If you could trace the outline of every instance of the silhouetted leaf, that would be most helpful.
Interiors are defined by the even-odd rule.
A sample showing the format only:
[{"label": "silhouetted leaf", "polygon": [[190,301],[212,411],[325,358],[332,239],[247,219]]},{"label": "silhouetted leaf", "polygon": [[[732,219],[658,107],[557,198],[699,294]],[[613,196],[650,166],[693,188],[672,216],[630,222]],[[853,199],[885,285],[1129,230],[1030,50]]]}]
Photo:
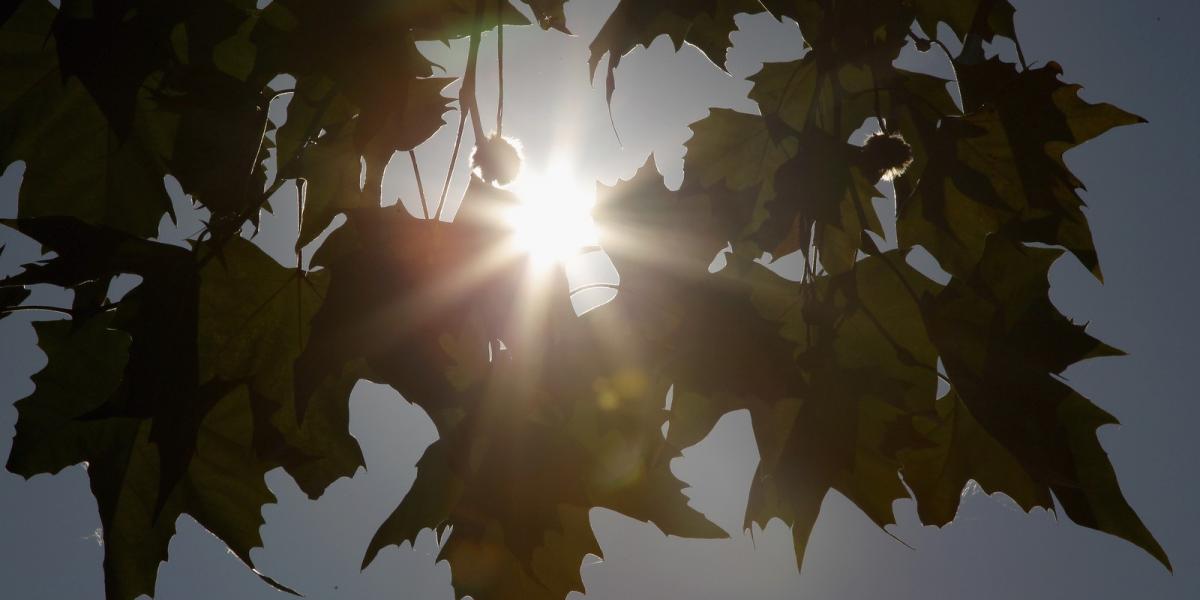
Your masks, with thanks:
[{"label": "silhouetted leaf", "polygon": [[1069,517],[1080,524],[1117,535],[1139,545],[1169,567],[1167,556],[1122,497],[1110,464],[1094,433],[1099,426],[1116,423],[1115,419],[1052,376],[1076,361],[1095,356],[1113,355],[1115,351],[1091,337],[1059,313],[1048,300],[1047,270],[1062,251],[1027,247],[998,236],[990,236],[978,267],[966,279],[955,278],[927,307],[930,334],[946,366],[946,372],[964,404],[983,429],[1008,450],[1041,488],[1052,491]]},{"label": "silhouetted leaf", "polygon": [[[129,115],[128,131],[122,136],[112,129],[104,111],[80,81],[62,70],[55,47],[53,26],[57,13],[49,4],[37,0],[22,3],[0,31],[0,54],[5,65],[13,65],[11,72],[6,68],[4,92],[0,92],[0,167],[19,160],[27,163],[19,198],[18,212],[21,217],[69,215],[90,223],[107,225],[146,237],[156,235],[160,218],[171,210],[162,180],[165,173],[157,140],[165,133],[146,115],[125,108]],[[141,92],[127,102],[144,102],[148,94]]]},{"label": "silhouetted leaf", "polygon": [[564,9],[565,0],[521,0],[528,5],[535,15],[538,25],[543,29],[555,29],[567,34],[571,33],[567,27],[565,18]]},{"label": "silhouetted leaf", "polygon": [[943,120],[935,132],[923,140],[931,165],[898,182],[897,191],[900,215],[898,230],[901,245],[921,244],[940,260],[943,268],[954,274],[966,274],[979,259],[987,234],[1004,229],[1022,240],[1064,246],[1099,278],[1099,264],[1077,190],[1083,184],[1066,169],[1062,153],[1116,126],[1137,123],[1141,119],[1107,104],[1089,104],[1078,98],[1078,87],[1060,82],[1058,65],[1052,65],[1016,74],[974,113]]},{"label": "silhouetted leaf", "polygon": [[936,38],[938,23],[946,23],[961,41],[970,34],[974,34],[989,42],[997,35],[1015,39],[1015,32],[1013,24],[1014,7],[1006,0],[914,0],[912,4],[917,22],[929,37]]},{"label": "silhouetted leaf", "polygon": [[649,47],[658,36],[668,35],[677,51],[685,41],[695,46],[711,61],[719,66],[724,66],[727,50],[733,45],[729,36],[735,28],[734,16],[739,13],[754,13],[763,11],[762,5],[754,0],[621,0],[590,45],[589,67],[592,79],[601,61],[607,54],[606,95],[610,103],[615,86],[614,72],[623,56],[639,45]]},{"label": "silhouetted leaf", "polygon": [[[369,543],[364,562],[430,528],[439,534],[457,597],[555,600],[582,589],[581,560],[600,551],[588,515],[597,506],[654,524],[667,534],[706,538],[726,535],[689,506],[669,463],[731,411],[748,410],[761,458],[747,502],[746,527],[778,518],[790,526],[801,563],[823,498],[836,489],[881,527],[893,522],[892,503],[911,494],[922,522],[944,526],[954,517],[967,482],[1011,496],[1023,509],[1061,507],[1073,521],[1132,541],[1169,567],[1166,555],[1125,501],[1094,430],[1116,420],[1061,382],[1063,371],[1082,359],[1117,354],[1053,307],[1047,271],[1064,250],[1100,276],[1097,254],[1064,152],[1137,117],[1108,105],[1084,102],[1053,61],[1029,70],[1013,29],[1013,7],[1005,0],[878,2],[867,0],[621,0],[589,46],[592,76],[607,55],[607,98],[622,56],[665,35],[723,65],[739,12],[796,20],[798,60],[767,64],[750,79],[757,114],[717,108],[692,126],[680,189],[668,190],[651,159],[630,180],[597,190],[598,238],[621,276],[616,299],[576,317],[562,266],[534,274],[506,219],[522,198],[473,175],[453,223],[413,218],[399,205],[382,208],[383,174],[395,153],[415,149],[436,134],[453,104],[418,43],[467,37],[529,21],[508,1],[305,0],[180,2],[19,0],[0,10],[0,170],[24,162],[16,216],[2,223],[42,245],[43,257],[0,279],[0,315],[49,308],[71,319],[34,324],[47,363],[22,401],[8,470],[27,477],[85,462],[104,528],[104,570],[108,600],[151,594],[179,516],[191,515],[249,565],[270,493],[262,478],[281,466],[311,499],[365,463],[348,427],[350,390],[363,378],[390,385],[429,414],[440,436],[421,458],[413,487]],[[301,198],[296,251],[310,248],[339,213],[347,217],[311,254],[312,271],[282,266],[247,238],[271,195],[294,183]],[[927,51],[944,23],[963,50],[951,58],[960,103],[940,78],[894,66],[907,42]],[[169,175],[208,217],[182,247],[156,241],[163,215],[172,215],[164,181]],[[525,0],[540,28],[567,31],[562,0]],[[951,276],[944,287],[908,265],[908,250],[926,249]],[[70,291],[69,307],[24,306],[34,285]],[[762,259],[797,252],[805,263],[793,282]],[[883,176],[894,177],[896,212],[881,216],[875,203]],[[986,54],[997,35],[1013,40],[1021,67]],[[457,110],[480,111],[469,85]],[[883,218],[893,219],[898,240],[885,240]],[[287,117],[279,126],[267,116],[286,102]],[[126,275],[138,276],[131,290],[113,285]],[[858,146],[863,127],[880,129]]]}]

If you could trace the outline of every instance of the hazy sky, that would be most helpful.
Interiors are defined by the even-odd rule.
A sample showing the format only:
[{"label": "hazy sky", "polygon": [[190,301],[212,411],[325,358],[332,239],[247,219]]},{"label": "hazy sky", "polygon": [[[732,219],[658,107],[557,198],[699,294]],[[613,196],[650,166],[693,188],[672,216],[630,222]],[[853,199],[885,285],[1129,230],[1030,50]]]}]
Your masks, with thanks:
[{"label": "hazy sky", "polygon": [[[1194,40],[1200,5],[1192,1],[1014,1],[1023,48],[1030,61],[1058,60],[1068,81],[1084,83],[1084,99],[1111,101],[1150,120],[1150,124],[1117,130],[1068,155],[1068,163],[1089,187],[1085,199],[1107,281],[1102,287],[1076,264],[1063,259],[1052,272],[1052,296],[1062,310],[1131,356],[1083,364],[1067,372],[1072,385],[1125,423],[1100,431],[1128,497],[1176,565],[1174,576],[1133,545],[1041,512],[1026,515],[1006,500],[968,493],[956,520],[943,529],[919,526],[911,500],[895,503],[898,525],[889,530],[917,550],[898,544],[836,493],[827,500],[814,530],[802,574],[796,572],[789,531],[777,522],[750,537],[738,530],[757,456],[745,414],[728,415],[708,438],[673,465],[697,507],[734,535],[727,541],[695,541],[664,537],[656,528],[598,509],[592,519],[607,560],[582,568],[589,598],[740,599],[1055,599],[1200,598],[1200,519],[1197,515],[1200,410],[1196,391],[1200,246],[1192,232],[1200,207],[1193,180],[1200,169],[1200,123],[1193,94],[1199,92],[1200,52]],[[739,19],[729,77],[688,48],[676,54],[665,39],[624,58],[612,110],[625,147],[614,139],[601,90],[590,87],[586,69],[587,45],[616,0],[576,0],[568,4],[568,23],[578,37],[528,28],[506,32],[506,133],[522,139],[531,166],[569,160],[580,177],[610,182],[630,175],[652,152],[671,185],[680,182],[686,127],[716,105],[753,112],[745,80],[762,62],[794,58],[800,53],[794,25],[760,17]],[[319,501],[309,501],[282,472],[267,477],[280,502],[265,509],[264,548],[254,552],[260,569],[315,599],[451,599],[448,565],[434,562],[438,547],[427,532],[413,548],[387,548],[364,574],[357,569],[368,539],[405,494],[415,475],[414,463],[436,434],[428,418],[389,388],[363,383],[353,393],[351,429],[363,445],[369,470],[338,482]],[[0,586],[6,599],[102,598],[101,549],[94,535],[100,521],[81,466],[28,481],[0,472]],[[158,581],[158,599],[283,599],[225,552],[223,545],[185,516]],[[29,324],[30,312],[0,320],[0,456],[7,456],[16,415],[12,403],[33,390],[29,377],[45,364]],[[295,239],[292,197],[281,197],[258,242],[284,261]],[[441,182],[452,132],[448,126],[419,153],[427,189]],[[402,200],[416,213],[416,193],[406,161],[392,165],[384,198]],[[32,244],[0,232],[9,249],[0,260],[0,275],[32,257]],[[19,166],[0,177],[0,217],[15,215]],[[461,72],[465,43],[448,50],[432,45],[428,54],[452,72]],[[482,60],[480,105],[494,107],[494,61]],[[191,214],[170,237],[194,233],[198,216]],[[932,54],[914,58],[924,69],[945,69]],[[482,52],[490,58],[495,38],[487,38]]]}]

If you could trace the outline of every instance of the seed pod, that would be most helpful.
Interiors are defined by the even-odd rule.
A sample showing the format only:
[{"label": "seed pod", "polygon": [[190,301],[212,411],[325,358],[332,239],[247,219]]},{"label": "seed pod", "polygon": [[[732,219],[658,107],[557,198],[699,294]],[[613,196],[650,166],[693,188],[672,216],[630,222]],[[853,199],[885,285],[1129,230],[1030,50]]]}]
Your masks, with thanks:
[{"label": "seed pod", "polygon": [[867,177],[874,181],[885,180],[890,181],[900,176],[911,163],[913,157],[912,150],[908,143],[897,133],[877,133],[868,138],[862,148],[859,159],[859,163]]},{"label": "seed pod", "polygon": [[512,182],[517,176],[521,168],[522,158],[518,145],[515,141],[496,135],[485,137],[476,147],[472,155],[472,168],[478,170],[480,177],[486,182],[498,185],[505,185]]}]

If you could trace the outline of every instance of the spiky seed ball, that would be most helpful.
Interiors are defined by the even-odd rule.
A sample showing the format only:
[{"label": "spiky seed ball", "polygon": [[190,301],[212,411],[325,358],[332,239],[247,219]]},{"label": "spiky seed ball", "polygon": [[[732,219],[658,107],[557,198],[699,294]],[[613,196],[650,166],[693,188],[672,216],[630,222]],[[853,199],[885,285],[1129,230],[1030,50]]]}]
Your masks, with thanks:
[{"label": "spiky seed ball", "polygon": [[900,176],[911,163],[913,156],[911,147],[898,133],[877,133],[868,138],[861,149],[860,162],[865,174],[873,176],[876,181],[881,179],[889,181]]},{"label": "spiky seed ball", "polygon": [[505,185],[512,182],[517,176],[521,168],[522,158],[518,143],[513,140],[496,135],[487,136],[476,146],[471,159],[473,169],[477,169],[481,178],[487,182],[499,185]]}]

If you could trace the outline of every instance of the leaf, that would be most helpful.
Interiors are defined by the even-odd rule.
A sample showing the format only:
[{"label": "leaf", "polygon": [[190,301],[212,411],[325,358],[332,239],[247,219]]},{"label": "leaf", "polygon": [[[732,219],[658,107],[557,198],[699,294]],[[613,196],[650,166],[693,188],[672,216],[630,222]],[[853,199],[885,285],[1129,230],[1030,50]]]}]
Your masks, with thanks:
[{"label": "leaf", "polygon": [[[692,236],[703,238],[707,206],[661,188],[661,179],[646,167],[636,177],[599,196],[597,214],[604,244],[612,240],[613,259],[622,277],[617,299],[594,313],[614,313],[635,327],[664,381],[675,386],[667,442],[681,448],[702,440],[725,412],[749,408],[762,462],[753,484],[746,526],[779,517],[792,526],[800,559],[821,500],[830,488],[842,491],[881,525],[891,522],[891,501],[907,494],[898,477],[900,451],[926,445],[911,429],[911,416],[931,409],[936,384],[935,353],[922,327],[918,299],[936,286],[906,265],[899,253],[871,257],[853,264],[851,272],[801,285],[789,283],[735,251],[726,269],[710,276],[703,261],[662,260],[626,250],[661,240],[663,249],[685,257]],[[654,218],[664,206],[674,206],[678,219]]]},{"label": "leaf", "polygon": [[0,320],[12,314],[9,309],[19,306],[30,294],[30,290],[23,286],[14,286],[10,287],[0,287]]},{"label": "leaf", "polygon": [[984,41],[991,42],[996,34],[1012,39],[1016,38],[1013,22],[1015,10],[1007,0],[971,0],[967,1],[947,0],[915,0],[911,3],[916,14],[916,21],[928,37],[937,38],[937,23],[946,23],[961,41],[971,34],[978,35]]},{"label": "leaf", "polygon": [[584,554],[599,552],[587,521],[587,510],[600,505],[657,524],[669,533],[698,536],[725,535],[690,508],[667,464],[676,453],[666,446],[659,429],[666,417],[660,407],[666,388],[653,385],[630,353],[610,355],[606,341],[617,329],[572,315],[563,281],[557,296],[541,299],[543,308],[522,322],[511,304],[525,266],[493,264],[485,277],[476,276],[481,260],[503,240],[488,219],[490,203],[504,202],[504,192],[475,180],[453,225],[417,219],[394,209],[352,210],[347,225],[335,232],[328,243],[339,253],[316,256],[331,273],[330,295],[314,320],[313,339],[296,365],[298,390],[311,389],[341,365],[365,357],[374,379],[393,386],[431,416],[441,436],[421,460],[414,489],[382,526],[369,547],[363,564],[369,564],[381,548],[411,540],[422,528],[453,529],[440,557],[450,562],[456,594],[479,598],[558,597],[583,588],[578,571]]},{"label": "leaf", "polygon": [[336,215],[347,210],[370,206],[370,200],[360,186],[363,168],[360,162],[360,154],[348,137],[327,135],[307,146],[294,172],[304,178],[299,184],[303,209],[303,215],[296,247],[303,248],[325,230]]},{"label": "leaf", "polygon": [[[440,93],[453,79],[426,77],[431,67],[410,42],[403,48],[404,58],[386,69],[397,74],[388,87],[379,86],[373,73],[368,76],[351,69],[334,69],[330,76],[315,74],[300,78],[288,111],[288,120],[279,130],[278,158],[282,176],[304,179],[304,216],[297,245],[304,246],[327,228],[334,216],[348,209],[376,205],[380,202],[383,173],[394,152],[411,150],[428,139],[444,124],[443,115],[449,108],[449,100]],[[365,165],[365,173],[361,173],[360,156]]]},{"label": "leaf", "polygon": [[564,10],[564,5],[566,0],[521,0],[528,5],[533,12],[538,25],[544,30],[555,29],[569,35],[571,34],[566,25]]},{"label": "leaf", "polygon": [[672,192],[666,188],[653,158],[649,157],[632,179],[610,188],[604,187],[598,190],[594,218],[600,226],[600,242],[622,273],[622,279],[640,276],[633,270],[649,265],[652,277],[660,276],[663,271],[690,270],[693,275],[706,274],[709,263],[739,231],[735,219],[733,225],[721,218],[724,210],[738,211],[738,207],[713,206],[717,195],[694,194],[686,191]]},{"label": "leaf", "polygon": [[704,56],[718,66],[724,65],[727,51],[733,45],[729,37],[736,27],[734,16],[739,13],[756,13],[762,11],[762,5],[753,0],[708,0],[696,1],[662,0],[647,1],[621,0],[589,46],[589,61],[590,75],[593,79],[600,62],[607,54],[606,97],[610,104],[615,87],[615,71],[622,57],[639,45],[649,47],[656,38],[667,34],[678,52],[685,41],[697,47]]},{"label": "leaf", "polygon": [[[160,489],[160,453],[151,440],[151,422],[140,419],[99,414],[109,394],[119,392],[130,336],[110,328],[111,315],[101,315],[78,327],[68,322],[38,323],[38,337],[51,362],[35,378],[37,392],[18,403],[20,421],[7,469],[27,477],[44,472],[55,472],[74,463],[86,462],[104,530],[106,596],[133,599],[142,594],[152,594],[159,562],[164,561],[177,516],[189,512],[206,528],[223,540],[249,566],[249,550],[260,545],[261,505],[275,500],[262,479],[269,468],[249,459],[252,430],[245,410],[245,391],[232,390],[229,396],[215,399],[212,411],[202,420],[196,438],[195,457],[160,511],[153,511]],[[260,574],[266,582],[284,591],[292,591]]]},{"label": "leaf", "polygon": [[793,396],[751,412],[762,459],[751,492],[746,522],[765,525],[770,518],[779,517],[792,526],[798,562],[802,561],[807,540],[823,498],[830,488],[840,491],[882,527],[893,522],[891,507],[894,500],[908,496],[897,475],[900,452],[928,444],[912,428],[913,417],[930,411],[936,386],[935,353],[920,322],[919,301],[937,285],[907,266],[901,252],[890,252],[859,260],[850,271],[784,293],[777,282],[769,287],[756,284],[755,301],[764,316],[782,325],[781,334],[796,344],[796,365],[804,383]]},{"label": "leaf", "polygon": [[800,249],[808,255],[813,229],[817,227],[818,248],[827,269],[842,271],[854,260],[862,230],[882,231],[870,199],[877,195],[853,162],[857,149],[815,129],[808,133],[798,133],[766,118],[729,111],[713,110],[707,118],[692,125],[695,135],[686,144],[685,168],[698,175],[686,175],[683,189],[693,193],[702,192],[728,207],[721,214],[730,221],[726,228],[737,232],[733,241],[751,241],[760,249],[778,257]]},{"label": "leaf", "polygon": [[[64,215],[150,237],[156,234],[163,214],[172,214],[162,177],[175,174],[186,191],[215,213],[213,220],[235,230],[246,217],[232,218],[245,212],[255,220],[264,174],[256,161],[265,130],[260,91],[275,73],[252,68],[230,76],[215,65],[215,48],[230,36],[246,34],[255,20],[243,10],[222,2],[206,5],[189,15],[166,8],[143,7],[125,12],[115,5],[95,12],[71,1],[60,15],[40,2],[26,2],[5,28],[5,51],[12,55],[7,64],[22,64],[13,95],[0,100],[0,138],[5,140],[0,165],[23,159],[27,164],[18,212],[21,217]],[[174,30],[186,36],[188,45],[184,64],[178,63],[168,39]],[[101,44],[107,49],[101,60],[92,47]],[[75,166],[62,170],[62,160]]]},{"label": "leaf", "polygon": [[1099,278],[1099,264],[1077,189],[1083,184],[1068,171],[1062,158],[1064,152],[1114,127],[1137,122],[1141,119],[1106,104],[1091,105],[1078,98],[1078,87],[1060,82],[1058,65],[1052,64],[1013,76],[980,111],[945,121],[939,126],[931,147],[933,170],[925,170],[914,188],[907,178],[898,183],[901,218],[897,229],[902,246],[923,244],[952,274],[966,274],[980,257],[983,239],[993,231],[1007,230],[1022,240],[1066,247]]},{"label": "leaf", "polygon": [[[128,357],[129,335],[110,328],[111,315],[102,315],[78,327],[63,321],[42,322],[35,324],[40,346],[48,359],[47,367],[33,376],[35,393],[17,402],[19,417],[14,445],[7,464],[8,471],[28,477],[41,473],[54,473],[84,460],[90,452],[88,441],[99,424],[73,420],[99,409],[117,389]],[[127,433],[132,430],[111,421],[104,429]]]},{"label": "leaf", "polygon": [[1116,423],[1115,419],[1052,376],[1073,363],[1088,357],[1111,355],[1117,352],[1087,335],[1082,326],[1072,324],[1054,308],[1048,297],[1047,271],[1061,251],[1026,247],[997,235],[989,239],[981,262],[968,279],[954,279],[927,307],[930,335],[941,355],[947,372],[963,403],[984,430],[1005,447],[1041,488],[1052,491],[1072,521],[1125,538],[1141,547],[1170,569],[1167,556],[1123,498],[1107,456],[1094,434],[1100,425]]},{"label": "leaf", "polygon": [[[755,235],[756,242],[776,257],[801,249],[807,256],[814,237],[823,266],[832,272],[842,272],[855,260],[863,230],[883,234],[871,199],[878,196],[873,187],[880,174],[876,169],[865,167],[861,148],[845,143],[850,134],[871,117],[899,123],[902,129],[910,129],[914,123],[935,122],[944,114],[957,111],[945,89],[944,80],[883,65],[852,61],[835,63],[814,51],[798,61],[766,64],[753,78],[755,85],[749,96],[758,102],[766,124],[776,139],[796,140],[797,150],[774,174],[772,187],[765,187],[760,206],[771,216]],[[689,150],[703,142],[698,136],[689,145]],[[915,135],[912,144],[920,144],[920,137]]]},{"label": "leaf", "polygon": [[186,71],[174,73],[160,84],[149,114],[165,123],[171,124],[173,136],[163,141],[167,167],[187,194],[210,211],[209,229],[224,227],[236,232],[247,217],[257,225],[261,195],[266,183],[266,169],[263,163],[268,151],[266,136],[271,128],[264,106],[268,103],[262,92],[262,84],[241,81],[213,68],[190,67]]},{"label": "leaf", "polygon": [[437,40],[446,42],[450,39],[466,37],[476,28],[476,9],[483,7],[479,28],[485,31],[495,28],[500,24],[515,26],[528,25],[529,21],[515,8],[509,0],[502,2],[482,3],[470,0],[426,1],[411,2],[400,18],[413,24],[417,39],[426,40]]},{"label": "leaf", "polygon": [[66,330],[46,329],[43,343],[51,361],[34,396],[21,402],[20,434],[8,468],[27,477],[87,461],[106,532],[106,578],[110,598],[129,598],[152,591],[157,564],[164,560],[177,515],[188,513],[225,542],[249,565],[249,550],[259,545],[260,505],[275,500],[263,483],[265,472],[283,465],[314,498],[338,477],[351,475],[363,460],[356,442],[348,433],[347,395],[361,372],[349,369],[314,395],[322,420],[301,427],[291,410],[292,363],[305,342],[308,321],[319,304],[324,282],[280,266],[247,241],[236,238],[225,245],[220,259],[202,263],[190,252],[59,217],[11,222],[58,254],[51,262],[12,279],[73,285],[126,272],[143,276],[142,283],[126,295],[114,312],[107,309],[77,323],[62,323]]},{"label": "leaf", "polygon": [[[444,393],[441,401],[462,407],[465,418],[452,424],[437,420],[442,437],[423,456],[414,488],[375,536],[364,562],[369,563],[381,547],[411,541],[420,529],[454,527],[438,558],[450,561],[456,594],[482,598],[559,598],[571,591],[584,591],[578,570],[585,554],[601,554],[588,523],[588,509],[600,505],[655,524],[668,533],[698,537],[725,537],[724,532],[687,507],[680,484],[669,471],[668,462],[676,453],[667,449],[659,432],[664,416],[656,401],[666,389],[652,384],[636,367],[615,367],[628,361],[602,354],[581,335],[569,335],[570,344],[547,349],[572,368],[570,378],[540,369],[541,355],[526,364],[519,355],[493,361],[485,377],[458,393]],[[581,320],[566,326],[581,334],[593,326]]]},{"label": "leaf", "polygon": [[348,401],[351,389],[366,372],[362,366],[351,364],[313,393],[313,406],[320,418],[301,422],[294,411],[294,362],[310,341],[310,323],[328,291],[328,276],[322,272],[307,273],[283,267],[249,242],[236,238],[223,247],[223,260],[209,261],[200,272],[198,326],[203,334],[196,340],[201,380],[245,382],[252,399],[255,422],[255,450],[259,457],[284,467],[306,494],[315,499],[338,478],[351,476],[365,463],[357,442],[349,433]]},{"label": "leaf", "polygon": [[844,63],[881,66],[896,60],[909,35],[913,17],[909,2],[878,3],[872,0],[843,0],[835,4],[816,0],[762,0],[762,4],[778,17],[789,16],[797,22],[805,45],[822,62],[835,67]]},{"label": "leaf", "polygon": [[[53,44],[47,42],[48,36],[57,35],[53,27],[56,11],[44,2],[23,2],[0,31],[0,55],[5,65],[14,65],[11,74],[6,68],[6,91],[0,94],[0,168],[19,160],[27,163],[18,199],[18,216],[26,217],[70,215],[90,223],[106,225],[148,237],[156,234],[161,217],[170,212],[170,201],[161,181],[165,171],[153,141],[157,126],[129,112],[128,132],[122,137],[111,127],[105,113],[78,78],[67,78]],[[62,170],[62,164],[73,166]]]},{"label": "leaf", "polygon": [[25,265],[25,272],[2,280],[6,283],[24,285],[47,283],[62,287],[73,288],[97,279],[106,279],[122,273],[145,275],[168,270],[179,262],[186,259],[186,252],[177,247],[137,238],[121,231],[91,226],[73,217],[56,216],[25,219],[3,219],[0,223],[24,234],[42,245],[44,253],[53,252],[58,256],[48,261]]},{"label": "leaf", "polygon": [[921,435],[930,441],[930,446],[905,453],[902,457],[904,478],[917,501],[918,514],[922,522],[942,526],[948,524],[956,515],[964,489],[973,480],[987,493],[1004,493],[1027,512],[1037,507],[1053,510],[1053,502],[1048,489],[1037,483],[1009,451],[981,427],[956,393],[950,393],[937,401],[937,416],[915,420],[914,426]]},{"label": "leaf", "polygon": [[[681,188],[668,190],[651,159],[630,180],[596,190],[599,238],[621,277],[616,299],[576,318],[562,268],[542,272],[538,289],[503,217],[521,198],[473,176],[453,224],[417,219],[398,207],[382,208],[382,175],[396,152],[410,151],[435,135],[452,103],[417,43],[461,38],[528,21],[509,1],[328,2],[299,0],[162,3],[23,0],[0,7],[0,165],[26,163],[15,217],[2,223],[40,243],[46,255],[0,281],[0,318],[28,299],[31,285],[52,285],[72,294],[66,320],[35,324],[48,363],[23,401],[8,469],[28,477],[85,461],[104,527],[106,594],[113,600],[151,594],[179,515],[190,514],[248,564],[271,493],[262,477],[281,466],[311,498],[364,464],[349,427],[349,392],[362,377],[390,385],[429,414],[440,435],[418,464],[418,480],[371,541],[364,561],[430,527],[439,534],[457,597],[557,599],[583,589],[579,563],[599,549],[587,515],[599,506],[654,524],[667,534],[706,538],[726,535],[689,506],[669,463],[731,410],[749,411],[761,460],[750,489],[746,527],[778,518],[790,526],[800,562],[824,496],[836,489],[882,528],[893,521],[892,503],[911,494],[922,522],[941,525],[954,518],[966,482],[1013,497],[1022,508],[1061,506],[1072,521],[1131,540],[1170,567],[1165,554],[1124,499],[1095,429],[1115,420],[1059,380],[1065,368],[1086,358],[1119,354],[1059,312],[1049,298],[1048,269],[1067,250],[1099,276],[1098,256],[1064,152],[1136,117],[1109,105],[1085,103],[1054,62],[1026,69],[1008,1],[733,0],[620,2],[589,47],[592,76],[606,55],[608,100],[620,58],[664,35],[724,64],[737,14],[763,12],[796,20],[801,59],[765,65],[751,80],[757,115],[716,108],[692,127]],[[268,198],[292,179],[302,188],[300,246],[316,240],[338,213],[348,217],[312,255],[313,271],[282,266],[241,235]],[[851,136],[868,124],[911,147],[912,163],[895,181],[897,249],[891,251],[875,202],[883,169]],[[944,23],[964,49],[952,60],[961,108],[942,79],[894,65],[911,38],[921,49]],[[183,248],[153,241],[171,206],[163,184],[170,174],[210,219]],[[907,265],[907,251],[920,244],[952,275],[944,287]],[[567,32],[562,0],[525,0],[539,26]],[[800,250],[806,263],[798,282],[785,280],[762,261]],[[984,53],[997,35],[1014,41],[1022,68]],[[107,296],[113,281],[132,273],[141,281],[117,302]],[[286,121],[278,126],[267,115],[289,94]],[[296,79],[293,91],[273,84],[284,73]]]}]

